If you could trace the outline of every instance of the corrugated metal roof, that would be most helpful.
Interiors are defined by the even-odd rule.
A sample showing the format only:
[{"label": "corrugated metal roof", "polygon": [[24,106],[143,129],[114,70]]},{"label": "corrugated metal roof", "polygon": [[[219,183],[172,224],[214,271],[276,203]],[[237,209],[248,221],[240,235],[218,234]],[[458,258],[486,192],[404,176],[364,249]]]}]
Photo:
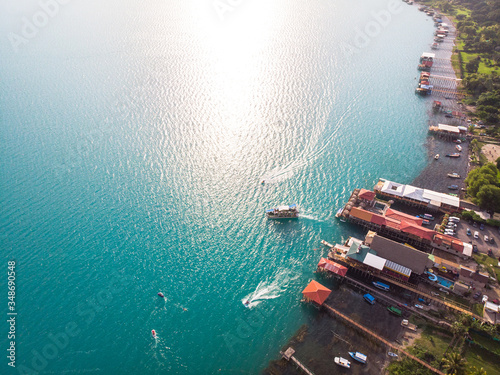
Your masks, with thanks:
[{"label": "corrugated metal roof", "polygon": [[421,251],[378,235],[375,235],[372,240],[371,247],[372,250],[376,251],[377,255],[385,258],[393,262],[404,266],[410,269],[417,274],[423,274],[427,266],[431,266],[432,262],[430,261],[427,253]]},{"label": "corrugated metal roof", "polygon": [[412,271],[408,268],[388,260],[387,260],[384,267],[390,270],[401,274],[408,277],[410,276]]},{"label": "corrugated metal roof", "polygon": [[357,218],[358,218],[365,221],[370,222],[373,214],[372,213],[362,209],[358,208],[359,207],[353,207],[350,212],[350,216]]},{"label": "corrugated metal roof", "polygon": [[423,219],[397,211],[390,208],[386,210],[385,216],[388,217],[402,221],[406,221],[411,222],[417,225],[421,225],[423,221]]}]

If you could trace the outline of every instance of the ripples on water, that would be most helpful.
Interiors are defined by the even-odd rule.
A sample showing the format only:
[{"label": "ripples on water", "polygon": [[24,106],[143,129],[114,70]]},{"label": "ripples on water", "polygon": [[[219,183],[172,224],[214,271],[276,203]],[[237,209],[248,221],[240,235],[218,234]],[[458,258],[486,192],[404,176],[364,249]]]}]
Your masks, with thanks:
[{"label": "ripples on water", "polygon": [[[359,230],[338,224],[332,216],[354,187],[371,187],[379,176],[409,183],[425,165],[426,120],[422,117],[424,102],[413,95],[418,57],[430,40],[432,25],[413,7],[406,7],[370,44],[355,55],[345,55],[346,44],[352,43],[353,27],[364,27],[371,19],[370,12],[385,9],[385,1],[331,2],[244,2],[221,23],[208,1],[157,1],[146,4],[130,0],[123,2],[71,2],[16,55],[6,40],[0,41],[3,51],[11,51],[0,64],[3,88],[0,99],[2,129],[0,214],[3,253],[18,260],[19,280],[19,361],[30,367],[32,350],[42,351],[49,342],[48,333],[61,333],[67,323],[76,323],[80,331],[46,368],[46,373],[75,369],[98,373],[258,373],[310,313],[298,307],[301,290],[312,277],[318,258],[326,253],[318,241],[337,242]],[[296,222],[267,222],[263,209],[296,201],[305,216]],[[13,5],[2,13],[12,15],[2,28],[2,35],[17,29],[22,15],[31,16],[38,8],[35,2],[16,13]],[[241,306],[242,299],[258,294],[269,296],[250,310]],[[153,327],[160,335],[156,345],[149,334]],[[165,301],[155,294],[164,291]]]}]

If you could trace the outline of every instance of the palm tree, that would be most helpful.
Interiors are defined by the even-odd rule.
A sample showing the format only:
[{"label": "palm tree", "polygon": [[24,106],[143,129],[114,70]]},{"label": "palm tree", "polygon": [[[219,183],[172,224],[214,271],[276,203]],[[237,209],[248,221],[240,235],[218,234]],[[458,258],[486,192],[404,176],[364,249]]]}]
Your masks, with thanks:
[{"label": "palm tree", "polygon": [[453,375],[466,375],[467,364],[466,360],[460,354],[456,352],[450,352],[447,356],[443,358],[443,368],[446,372],[446,374]]}]

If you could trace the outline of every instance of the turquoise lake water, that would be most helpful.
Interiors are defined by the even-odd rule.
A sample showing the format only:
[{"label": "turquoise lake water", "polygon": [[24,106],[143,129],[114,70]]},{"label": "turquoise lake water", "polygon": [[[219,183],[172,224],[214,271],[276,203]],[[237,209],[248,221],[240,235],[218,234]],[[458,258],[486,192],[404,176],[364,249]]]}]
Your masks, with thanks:
[{"label": "turquoise lake water", "polygon": [[[333,216],[355,187],[371,188],[380,176],[409,184],[429,162],[425,148],[427,134],[426,99],[415,96],[418,58],[432,40],[433,24],[429,17],[400,1],[373,0],[337,1],[262,0],[233,2],[220,9],[211,1],[79,1],[73,0],[46,14],[37,1],[0,4],[0,128],[0,239],[3,264],[2,295],[6,295],[7,260],[16,260],[16,371],[2,364],[10,374],[33,369],[42,374],[88,373],[93,374],[258,374],[309,316],[311,311],[300,305],[301,291],[313,277],[318,259],[326,254],[319,241],[339,242],[351,235],[361,235],[358,228],[337,222]],[[264,209],[297,202],[303,215],[298,221],[279,223],[265,220]],[[242,304],[248,297],[254,301],[248,310]],[[150,335],[153,328],[159,334],[156,343]],[[6,317],[7,297],[0,309]],[[7,349],[6,333],[0,341]],[[165,301],[156,295],[162,290]]]}]

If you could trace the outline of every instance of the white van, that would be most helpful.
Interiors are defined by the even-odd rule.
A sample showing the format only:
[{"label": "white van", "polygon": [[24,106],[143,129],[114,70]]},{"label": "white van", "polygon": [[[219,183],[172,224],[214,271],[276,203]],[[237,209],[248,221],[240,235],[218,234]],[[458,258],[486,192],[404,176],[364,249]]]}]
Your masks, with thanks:
[{"label": "white van", "polygon": [[456,223],[460,222],[460,218],[456,217],[449,217],[449,218],[448,220],[452,222]]}]

